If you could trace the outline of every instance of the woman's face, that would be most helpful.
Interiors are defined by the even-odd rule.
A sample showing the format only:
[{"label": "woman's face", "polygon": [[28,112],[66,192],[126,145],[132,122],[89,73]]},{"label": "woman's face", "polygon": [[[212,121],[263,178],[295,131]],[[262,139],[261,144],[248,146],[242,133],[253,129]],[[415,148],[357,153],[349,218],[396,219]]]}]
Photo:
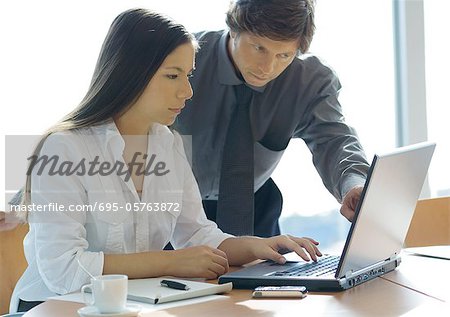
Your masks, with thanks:
[{"label": "woman's face", "polygon": [[187,43],[181,45],[168,55],[147,86],[142,94],[130,110],[136,112],[137,118],[144,120],[145,122],[158,123],[165,125],[170,125],[174,122],[176,117],[185,106],[185,101],[191,98],[193,94],[192,88],[189,81],[189,78],[194,68],[195,62],[195,50],[192,43]]}]

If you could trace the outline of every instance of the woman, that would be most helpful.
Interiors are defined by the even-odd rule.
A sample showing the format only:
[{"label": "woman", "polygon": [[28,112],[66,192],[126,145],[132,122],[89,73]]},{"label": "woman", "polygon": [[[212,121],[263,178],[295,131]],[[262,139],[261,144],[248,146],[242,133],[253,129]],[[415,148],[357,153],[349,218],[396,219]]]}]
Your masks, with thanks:
[{"label": "woman", "polygon": [[[25,200],[42,209],[29,212],[30,231],[24,242],[25,252],[29,266],[16,286],[11,303],[11,310],[26,310],[50,296],[77,291],[90,277],[80,268],[81,264],[93,275],[120,273],[133,278],[163,276],[215,278],[227,271],[229,265],[240,265],[256,259],[271,259],[281,263],[286,260],[277,250],[292,249],[307,261],[321,255],[314,239],[283,236],[264,239],[255,237],[234,237],[224,233],[205,217],[198,188],[185,155],[181,137],[166,126],[171,125],[193,93],[188,79],[193,70],[196,45],[195,40],[182,26],[161,15],[141,9],[132,9],[122,13],[113,22],[101,50],[89,91],[79,106],[46,134],[38,146],[29,168]],[[170,240],[175,249],[170,251],[162,250]]]}]

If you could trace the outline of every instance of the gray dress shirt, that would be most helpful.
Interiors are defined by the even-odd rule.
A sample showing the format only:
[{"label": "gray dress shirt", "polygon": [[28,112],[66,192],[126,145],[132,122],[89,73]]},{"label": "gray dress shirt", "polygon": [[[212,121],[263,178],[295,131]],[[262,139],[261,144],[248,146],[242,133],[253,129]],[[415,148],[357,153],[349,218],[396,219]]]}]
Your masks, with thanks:
[{"label": "gray dress shirt", "polygon": [[[252,87],[255,96],[250,107],[250,120],[255,141],[255,191],[260,188],[271,175],[281,158],[291,138],[302,138],[309,148],[313,156],[313,162],[327,189],[340,201],[351,187],[364,184],[369,165],[353,128],[346,124],[337,98],[341,86],[334,72],[313,55],[302,55],[294,60],[281,75],[262,87]],[[198,182],[203,199],[217,199],[223,149],[228,125],[236,103],[233,86],[242,84],[228,55],[227,50],[228,31],[215,31],[195,34],[201,48],[196,57],[196,68],[191,82],[194,94],[172,126],[182,134],[192,137],[192,149],[188,145],[186,150],[192,161],[192,167]]]}]

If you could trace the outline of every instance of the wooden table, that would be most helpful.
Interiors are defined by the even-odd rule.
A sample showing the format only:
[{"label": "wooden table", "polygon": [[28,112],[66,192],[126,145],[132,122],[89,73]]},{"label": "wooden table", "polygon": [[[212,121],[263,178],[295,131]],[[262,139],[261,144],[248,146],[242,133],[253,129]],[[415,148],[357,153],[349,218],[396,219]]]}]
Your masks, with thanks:
[{"label": "wooden table", "polygon": [[[251,290],[234,290],[222,299],[189,305],[185,305],[161,311],[140,314],[141,317],[152,316],[252,316],[264,317],[273,316],[290,316],[308,314],[315,316],[429,316],[450,316],[450,304],[448,279],[450,275],[450,261],[419,257],[411,255],[404,255],[402,263],[398,269],[380,278],[375,279],[343,292],[331,293],[322,293],[310,292],[305,299],[251,299]],[[78,316],[76,312],[83,304],[50,300],[25,313],[25,317],[43,317]],[[418,276],[417,272],[430,272],[442,278],[425,279]]]},{"label": "wooden table", "polygon": [[440,259],[417,255],[412,255],[402,254],[402,262],[400,268],[382,276],[382,278],[408,288],[442,301],[446,302],[450,304],[450,260]]}]

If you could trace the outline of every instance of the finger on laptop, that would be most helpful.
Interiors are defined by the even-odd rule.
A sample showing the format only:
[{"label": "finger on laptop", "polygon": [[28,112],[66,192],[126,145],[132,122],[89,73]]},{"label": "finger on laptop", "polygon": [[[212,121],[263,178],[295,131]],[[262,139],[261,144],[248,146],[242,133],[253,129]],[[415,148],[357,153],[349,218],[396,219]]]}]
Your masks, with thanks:
[{"label": "finger on laptop", "polygon": [[316,245],[320,244],[315,240],[307,237],[298,238],[293,236],[289,236],[289,237],[308,252],[313,260],[317,262],[317,256],[322,256],[322,254]]},{"label": "finger on laptop", "polygon": [[[284,252],[287,250],[295,251],[299,256],[306,261],[310,261],[310,258],[302,248],[306,245],[312,245],[311,241],[300,238],[296,238],[300,241],[294,241],[290,236],[284,235],[272,237],[268,239],[270,240],[272,245],[272,249],[276,250],[277,253]],[[307,253],[312,252],[311,257],[314,260],[316,260],[315,254],[309,246],[309,250],[305,249],[309,252]]]},{"label": "finger on laptop", "polygon": [[284,239],[280,240],[281,246],[282,251],[287,248],[295,252],[303,259],[307,261],[311,258],[313,261],[317,261],[317,257],[322,255],[317,246],[318,242],[313,239],[304,237],[300,238],[288,235],[286,236],[279,236],[281,237],[285,237]]}]

